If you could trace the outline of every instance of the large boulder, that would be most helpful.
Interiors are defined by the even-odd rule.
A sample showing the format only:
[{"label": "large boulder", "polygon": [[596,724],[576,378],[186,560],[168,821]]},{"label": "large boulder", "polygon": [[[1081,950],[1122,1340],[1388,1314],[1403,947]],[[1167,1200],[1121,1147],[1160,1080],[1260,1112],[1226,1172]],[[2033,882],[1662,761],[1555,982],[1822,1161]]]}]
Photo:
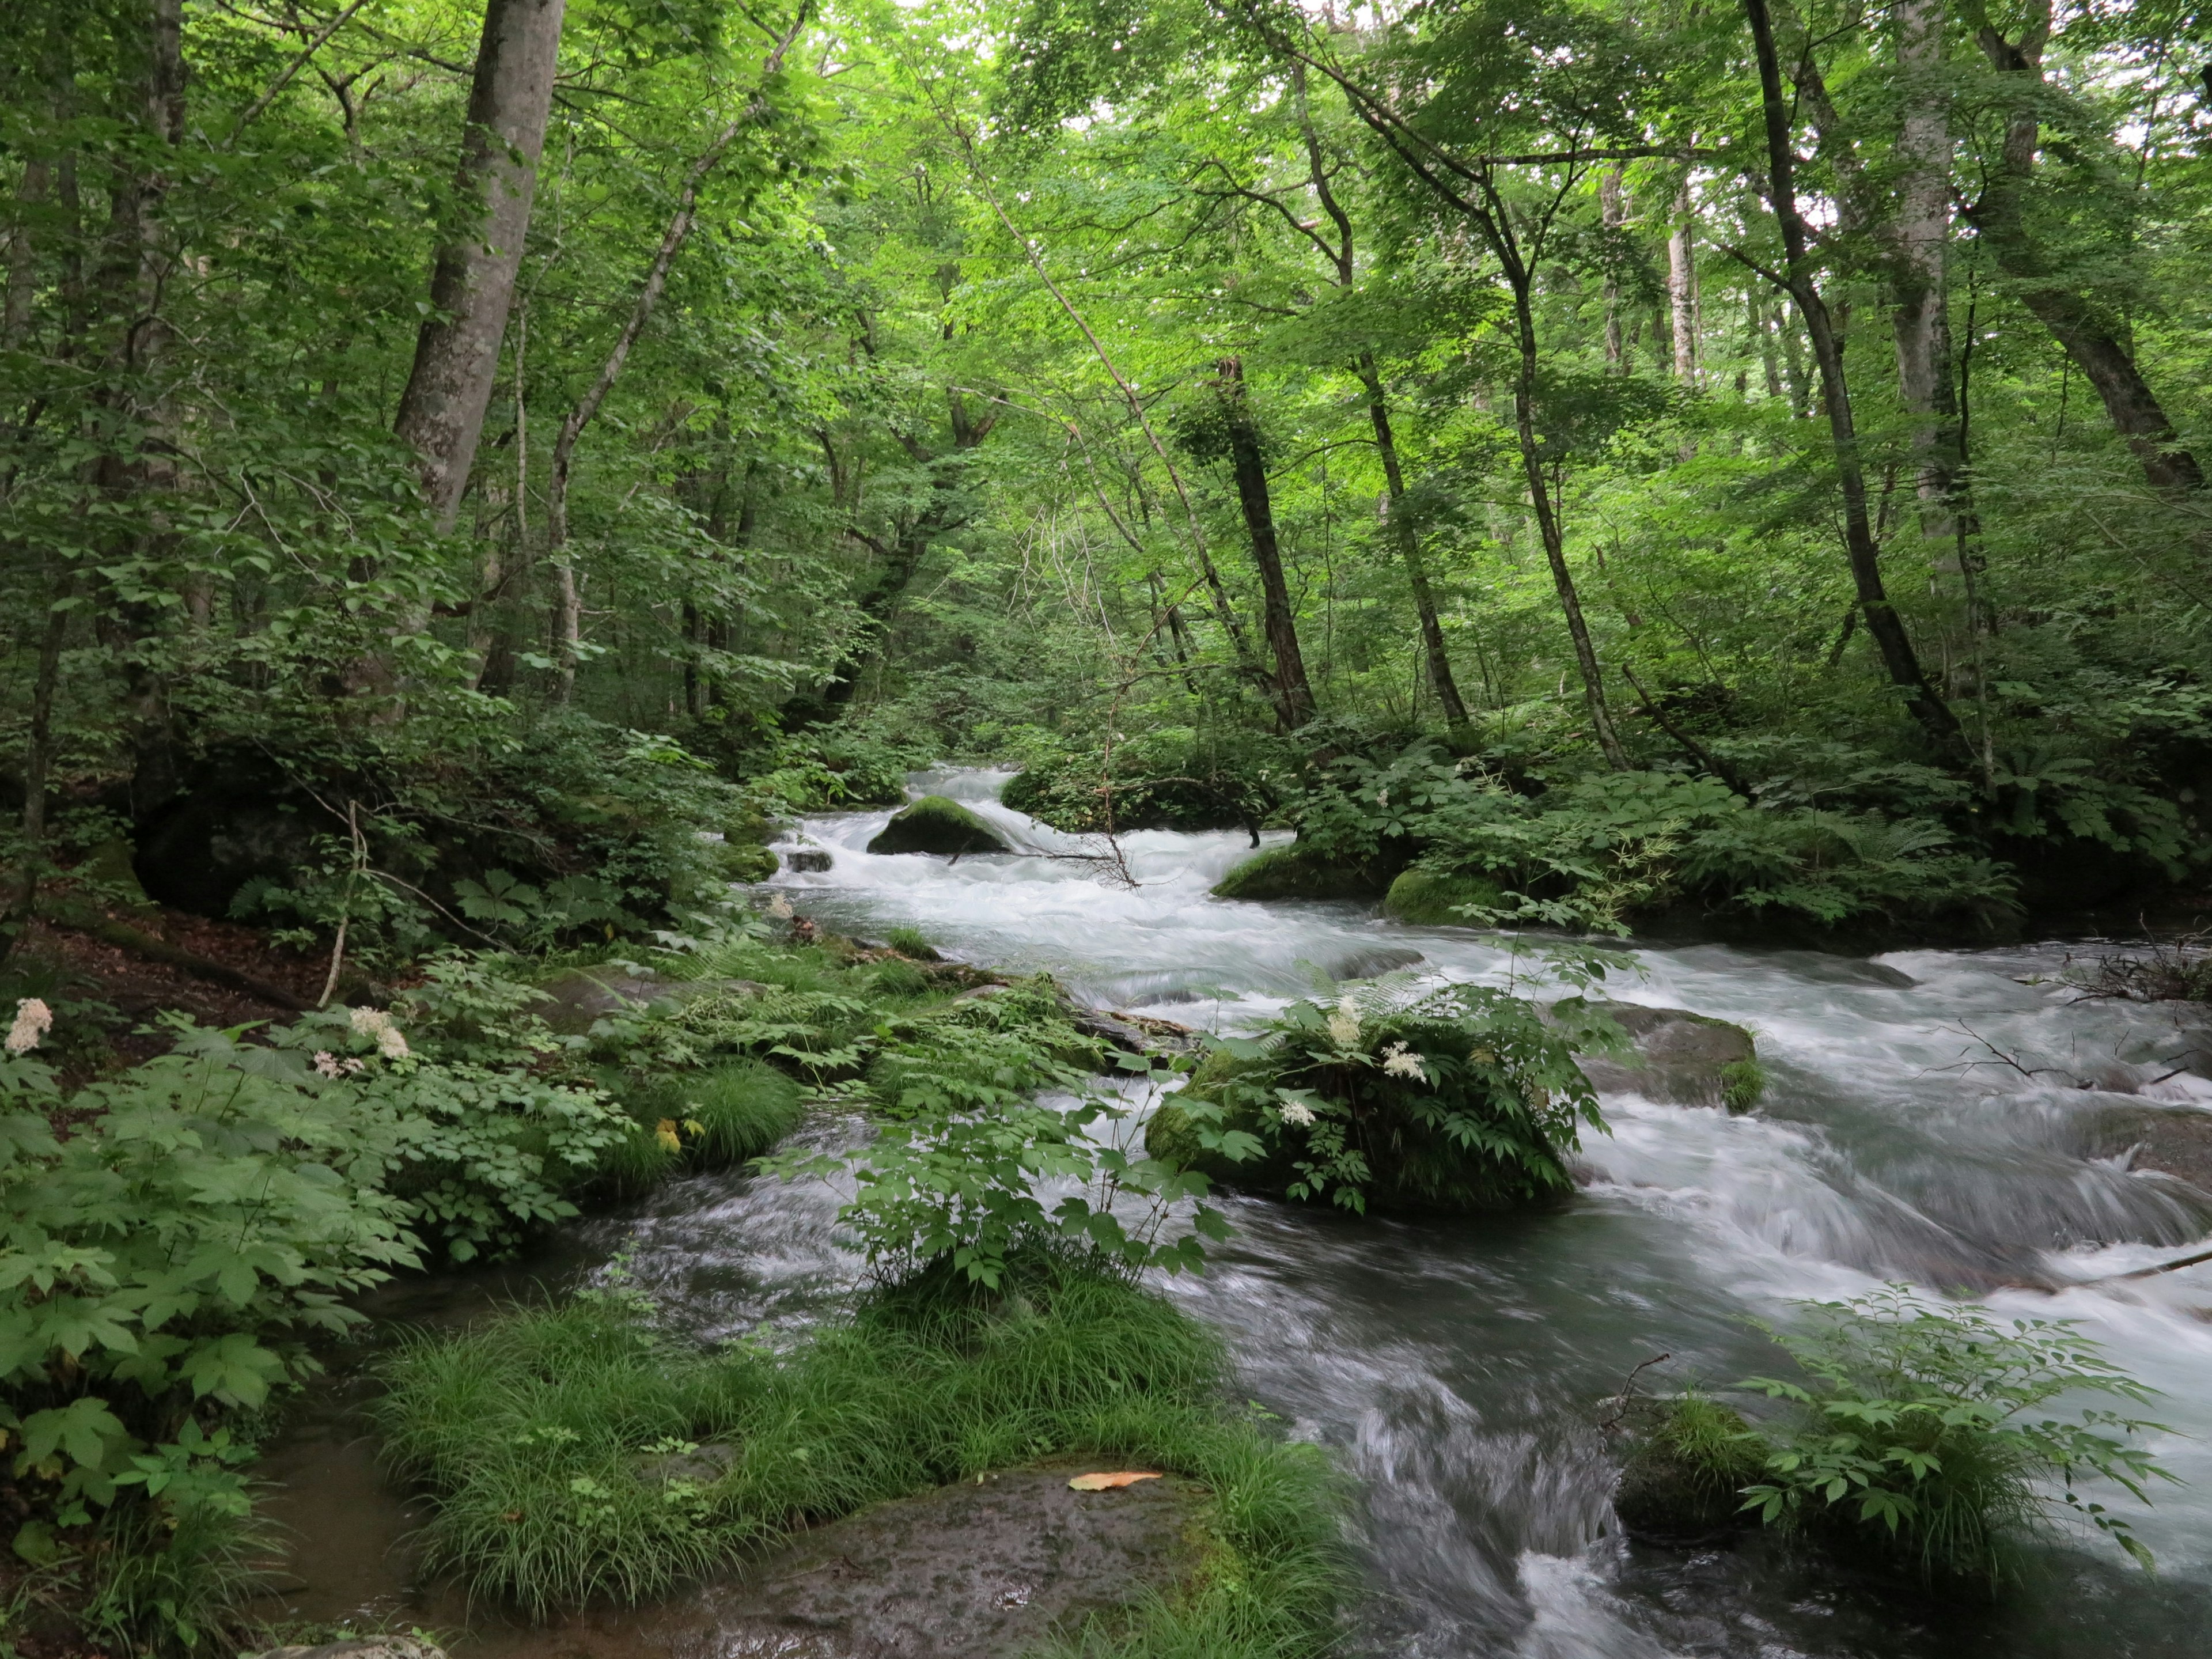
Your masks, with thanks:
[{"label": "large boulder", "polygon": [[1496,883],[1482,877],[1447,873],[1417,866],[1402,872],[1391,884],[1382,900],[1384,914],[1400,921],[1416,926],[1476,925],[1460,912],[1461,907],[1495,907],[1503,902],[1503,891]]},{"label": "large boulder", "polygon": [[1267,849],[1237,866],[1211,890],[1215,897],[1240,900],[1372,900],[1386,888],[1389,878],[1370,863],[1337,861],[1324,858],[1309,848],[1295,843]]},{"label": "large boulder", "polygon": [[1601,1092],[1635,1092],[1652,1100],[1685,1105],[1723,1106],[1740,1113],[1759,1103],[1766,1083],[1751,1033],[1738,1024],[1680,1009],[1613,1002],[1593,1004],[1623,1029],[1634,1046],[1631,1055],[1578,1055],[1583,1070],[1595,1088]]},{"label": "large boulder", "polygon": [[1012,852],[1012,847],[981,817],[960,803],[944,796],[925,796],[892,816],[881,832],[869,842],[866,850],[872,854],[930,854],[949,855]]}]

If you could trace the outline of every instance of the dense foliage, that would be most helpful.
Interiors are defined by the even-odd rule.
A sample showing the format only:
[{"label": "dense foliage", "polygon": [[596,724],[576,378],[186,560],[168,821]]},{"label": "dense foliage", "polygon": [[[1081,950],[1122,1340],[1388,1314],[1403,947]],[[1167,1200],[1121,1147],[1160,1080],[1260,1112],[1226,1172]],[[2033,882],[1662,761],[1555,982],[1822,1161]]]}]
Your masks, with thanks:
[{"label": "dense foliage", "polygon": [[1984,1309],[1893,1286],[1849,1300],[1804,1304],[1790,1327],[1762,1326],[1796,1365],[1795,1376],[1753,1378],[1741,1387],[1785,1406],[1782,1419],[1753,1424],[1711,1398],[1694,1392],[1666,1404],[1638,1455],[1680,1489],[1664,1502],[1692,1515],[1727,1492],[1756,1520],[1816,1543],[1867,1551],[1931,1580],[1995,1583],[2019,1571],[2021,1547],[2062,1519],[2107,1536],[2148,1570],[2154,1560],[2127,1519],[2104,1500],[2113,1488],[2146,1504],[2152,1481],[2172,1479],[2138,1442],[2159,1426],[2100,1406],[2076,1406],[2072,1414],[2047,1414],[2058,1401],[2101,1395],[2142,1406],[2153,1392],[2114,1367],[2094,1342],[2064,1321],[1997,1320]]},{"label": "dense foliage", "polygon": [[1224,1180],[1355,1209],[1479,1211],[1556,1201],[1572,1188],[1565,1158],[1578,1146],[1581,1129],[1603,1127],[1592,1087],[1572,1056],[1620,1040],[1609,1019],[1572,997],[1546,1008],[1504,989],[1472,985],[1426,986],[1401,975],[1349,987],[1332,1003],[1300,1000],[1249,1038],[1222,1038],[1185,1087],[1156,1114],[1147,1146]]}]

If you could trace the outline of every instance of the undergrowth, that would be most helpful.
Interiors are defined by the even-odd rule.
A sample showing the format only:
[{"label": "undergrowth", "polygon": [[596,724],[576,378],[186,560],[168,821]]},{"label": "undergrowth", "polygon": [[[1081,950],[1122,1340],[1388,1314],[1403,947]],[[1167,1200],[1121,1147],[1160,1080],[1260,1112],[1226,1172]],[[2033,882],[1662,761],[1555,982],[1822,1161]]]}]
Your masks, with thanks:
[{"label": "undergrowth", "polygon": [[1184,1474],[1212,1489],[1208,1525],[1221,1556],[1206,1589],[1175,1616],[1318,1623],[1339,1589],[1329,1470],[1316,1449],[1285,1443],[1223,1401],[1224,1359],[1214,1337],[1153,1293],[1064,1248],[1024,1249],[994,1293],[943,1265],[864,1295],[848,1315],[786,1341],[772,1330],[714,1352],[696,1350],[657,1328],[649,1304],[620,1290],[586,1294],[562,1306],[520,1310],[465,1334],[417,1336],[390,1361],[377,1416],[391,1464],[439,1499],[423,1540],[432,1565],[537,1614],[595,1598],[633,1602],[808,1524],[1011,1464],[1072,1453]]}]

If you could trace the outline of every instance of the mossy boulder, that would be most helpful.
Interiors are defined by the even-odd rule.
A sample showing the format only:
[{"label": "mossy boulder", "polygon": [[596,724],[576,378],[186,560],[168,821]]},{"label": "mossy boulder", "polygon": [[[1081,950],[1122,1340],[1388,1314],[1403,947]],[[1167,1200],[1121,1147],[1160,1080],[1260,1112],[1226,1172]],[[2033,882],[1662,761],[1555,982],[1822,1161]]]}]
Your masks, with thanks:
[{"label": "mossy boulder", "polygon": [[866,850],[872,854],[933,854],[945,855],[1010,852],[1013,849],[984,820],[957,801],[944,796],[925,796],[891,817],[883,830],[869,842]]},{"label": "mossy boulder", "polygon": [[1695,1106],[1724,1106],[1735,1113],[1748,1110],[1762,1098],[1766,1081],[1752,1034],[1740,1024],[1680,1009],[1605,1001],[1593,1006],[1620,1024],[1635,1046],[1631,1055],[1582,1055],[1579,1061],[1593,1085],[1601,1091],[1636,1092],[1655,1101]]},{"label": "mossy boulder", "polygon": [[1396,921],[1417,926],[1472,925],[1468,918],[1459,913],[1461,906],[1496,907],[1503,902],[1503,890],[1496,883],[1483,877],[1449,873],[1414,866],[1399,874],[1388,889],[1382,903],[1385,914]]},{"label": "mossy boulder", "polygon": [[1698,1547],[1719,1542],[1753,1524],[1753,1515],[1743,1508],[1741,1488],[1764,1478],[1764,1452],[1740,1413],[1702,1396],[1690,1395],[1674,1400],[1630,1401],[1626,1425],[1636,1437],[1612,1494],[1613,1508],[1626,1534],[1639,1541],[1674,1548]]},{"label": "mossy boulder", "polygon": [[1215,897],[1241,900],[1361,900],[1376,898],[1389,884],[1388,877],[1370,863],[1331,860],[1294,842],[1289,845],[1268,848],[1235,867],[1211,890]]},{"label": "mossy boulder", "polygon": [[777,855],[765,846],[726,840],[714,846],[713,859],[718,876],[727,882],[750,884],[765,881],[777,873],[780,866]]}]

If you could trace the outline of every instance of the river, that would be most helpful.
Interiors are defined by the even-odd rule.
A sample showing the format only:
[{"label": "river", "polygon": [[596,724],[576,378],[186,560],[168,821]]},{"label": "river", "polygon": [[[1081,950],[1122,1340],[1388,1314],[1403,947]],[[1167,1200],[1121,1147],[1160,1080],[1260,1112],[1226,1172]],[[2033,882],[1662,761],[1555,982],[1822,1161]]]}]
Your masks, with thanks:
[{"label": "river", "polygon": [[[1873,958],[1712,945],[1641,946],[1610,995],[1727,1018],[1753,1030],[1771,1082],[1751,1115],[1607,1096],[1610,1135],[1587,1138],[1577,1200],[1552,1214],[1413,1223],[1229,1199],[1234,1234],[1204,1274],[1165,1287],[1230,1340],[1244,1393],[1339,1452],[1361,1492],[1355,1539],[1371,1586],[1357,1646],[1392,1658],[1649,1659],[1693,1655],[1741,1659],[2203,1659],[2212,1643],[2212,1266],[2114,1286],[2076,1284],[2166,1259],[2212,1230],[2212,1204],[2179,1182],[2084,1154],[2096,1115],[2149,1100],[2212,1111],[2212,1085],[2174,1060],[2202,1038],[2166,1006],[2087,1000],[2057,980],[2065,946],[1898,951]],[[1670,1353],[1652,1386],[1723,1385],[1781,1363],[1750,1320],[1787,1321],[1795,1299],[1850,1296],[1888,1280],[1983,1286],[2002,1316],[2077,1320],[2124,1369],[2160,1390],[2153,1449],[2183,1485],[2160,1488],[2136,1528],[2160,1564],[2148,1579],[2103,1543],[2063,1543],[2038,1553],[2026,1584],[1995,1605],[1905,1594],[1753,1539],[1736,1548],[1669,1553],[1613,1534],[1607,1500],[1617,1453],[1592,1425],[1596,1405],[1641,1361]],[[1516,965],[1506,942],[1470,929],[1404,927],[1353,904],[1224,902],[1206,890],[1249,851],[1243,833],[1135,832],[1122,838],[1132,887],[1083,860],[1092,848],[999,805],[1003,774],[967,770],[915,781],[964,799],[1024,850],[1016,856],[872,857],[863,850],[885,811],[807,818],[790,842],[829,851],[828,870],[781,874],[775,885],[805,915],[864,937],[915,926],[949,957],[1008,969],[1048,970],[1085,1001],[1231,1032],[1326,981],[1410,962],[1436,975],[1498,983]],[[587,1223],[565,1247],[580,1265],[613,1253],[688,1326],[716,1335],[821,1305],[853,1276],[826,1191],[722,1175],[676,1183],[635,1212]]]}]

